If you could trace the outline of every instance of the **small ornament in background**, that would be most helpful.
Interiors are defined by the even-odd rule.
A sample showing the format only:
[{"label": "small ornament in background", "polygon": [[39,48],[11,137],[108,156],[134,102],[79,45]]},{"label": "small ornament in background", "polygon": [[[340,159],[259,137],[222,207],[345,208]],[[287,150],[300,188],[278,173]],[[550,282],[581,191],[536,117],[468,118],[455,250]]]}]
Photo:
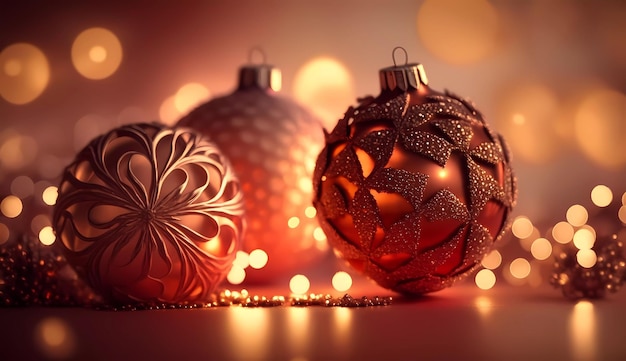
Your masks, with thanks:
[{"label": "small ornament in background", "polygon": [[279,95],[281,79],[279,70],[265,63],[263,58],[263,64],[242,66],[239,75],[239,86],[233,93],[215,98],[193,110],[179,121],[178,125],[191,127],[210,137],[227,155],[240,179],[245,200],[247,227],[243,249],[250,257],[250,269],[239,269],[238,276],[233,278],[231,283],[265,283],[278,281],[305,267],[312,266],[328,253],[327,242],[319,227],[311,201],[312,195],[311,179],[315,165],[316,156],[322,148],[324,140],[321,122],[305,109],[290,99]]},{"label": "small ornament in background", "polygon": [[574,299],[588,298],[593,299],[605,297],[607,292],[617,292],[626,280],[626,259],[623,252],[623,242],[615,235],[610,238],[597,239],[592,249],[579,249],[572,244],[568,244],[566,248],[556,256],[552,277],[549,282],[555,287],[560,288],[565,298]]},{"label": "small ornament in background", "polygon": [[78,278],[76,274],[63,257],[50,246],[46,246],[33,236],[22,236],[0,245],[0,306],[74,306],[94,304],[98,302],[98,298],[83,281]]},{"label": "small ornament in background", "polygon": [[315,205],[320,223],[336,253],[354,267],[384,287],[406,294],[419,294],[436,291],[449,286],[478,267],[482,259],[508,227],[508,218],[516,199],[516,182],[510,166],[509,155],[500,136],[492,131],[472,104],[448,92],[442,93],[430,89],[422,64],[396,65],[394,52],[394,66],[380,70],[381,95],[361,100],[358,107],[349,109],[326,139],[326,146],[318,157],[314,178]]},{"label": "small ornament in background", "polygon": [[177,303],[207,300],[220,282],[225,278],[240,247],[243,228],[243,201],[239,183],[227,159],[213,143],[191,129],[166,127],[158,124],[133,124],[120,127],[96,138],[84,148],[64,171],[53,216],[53,223],[57,237],[56,245],[61,248],[69,262],[107,302],[158,302]]}]

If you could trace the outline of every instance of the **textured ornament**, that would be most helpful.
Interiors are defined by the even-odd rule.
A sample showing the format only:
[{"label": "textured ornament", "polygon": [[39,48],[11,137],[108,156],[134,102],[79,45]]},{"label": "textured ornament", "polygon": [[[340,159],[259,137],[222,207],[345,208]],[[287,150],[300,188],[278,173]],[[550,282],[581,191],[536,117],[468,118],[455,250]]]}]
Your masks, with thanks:
[{"label": "textured ornament", "polygon": [[22,236],[15,240],[10,241],[0,246],[0,306],[65,306],[88,305],[98,301],[97,297],[76,274],[61,255],[49,246],[45,246],[34,237]]},{"label": "textured ornament", "polygon": [[214,144],[193,130],[184,128],[170,128],[157,124],[134,124],[120,127],[96,138],[79,153],[73,163],[65,169],[53,215],[53,223],[57,236],[57,244],[64,252],[68,260],[93,288],[109,302],[163,302],[174,303],[206,300],[227,274],[240,247],[243,228],[243,202],[239,184],[228,161]]},{"label": "textured ornament", "polygon": [[617,292],[626,280],[626,259],[623,252],[623,242],[617,239],[617,235],[607,239],[597,239],[592,250],[596,256],[596,263],[590,267],[584,267],[579,263],[577,255],[581,251],[572,244],[568,244],[566,249],[558,254],[555,262],[552,277],[550,281],[553,286],[560,289],[565,297],[569,299],[574,299],[588,298],[593,299],[605,297],[607,292]]},{"label": "textured ornament", "polygon": [[247,225],[243,251],[249,253],[259,248],[267,254],[267,263],[260,268],[246,270],[246,282],[264,283],[277,281],[279,277],[288,277],[304,267],[312,266],[327,253],[328,247],[325,239],[316,241],[313,235],[318,225],[311,202],[313,192],[311,181],[317,155],[323,146],[324,140],[321,122],[300,106],[288,98],[279,95],[280,75],[278,70],[268,65],[246,65],[240,69],[238,89],[229,95],[218,97],[198,107],[180,120],[179,125],[191,127],[211,137],[230,159],[240,179],[244,195]]},{"label": "textured ornament", "polygon": [[447,287],[479,266],[481,260],[508,227],[508,218],[516,198],[516,183],[510,167],[509,155],[500,136],[490,130],[480,113],[468,102],[448,92],[440,93],[429,88],[423,67],[418,64],[388,67],[380,71],[381,95],[362,99],[356,108],[350,107],[331,133],[326,135],[326,146],[318,157],[314,177],[315,205],[320,223],[335,253],[382,286],[406,294],[419,294],[436,291]]}]

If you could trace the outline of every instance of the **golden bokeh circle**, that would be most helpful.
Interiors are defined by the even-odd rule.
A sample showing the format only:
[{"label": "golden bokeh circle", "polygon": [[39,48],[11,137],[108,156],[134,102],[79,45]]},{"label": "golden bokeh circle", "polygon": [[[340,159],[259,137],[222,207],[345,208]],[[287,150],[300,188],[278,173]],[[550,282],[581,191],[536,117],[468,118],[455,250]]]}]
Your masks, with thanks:
[{"label": "golden bokeh circle", "polygon": [[106,78],[112,75],[119,67],[122,61],[123,55],[123,51],[121,43],[115,34],[109,30],[103,28],[95,27],[81,32],[75,39],[71,50],[72,62],[77,71],[83,76],[89,79],[97,80]]},{"label": "golden bokeh circle", "polygon": [[26,43],[15,43],[7,47],[0,52],[0,97],[11,103],[20,105],[28,103],[40,96],[47,86],[49,82],[50,71],[48,61],[44,53],[36,46]]}]

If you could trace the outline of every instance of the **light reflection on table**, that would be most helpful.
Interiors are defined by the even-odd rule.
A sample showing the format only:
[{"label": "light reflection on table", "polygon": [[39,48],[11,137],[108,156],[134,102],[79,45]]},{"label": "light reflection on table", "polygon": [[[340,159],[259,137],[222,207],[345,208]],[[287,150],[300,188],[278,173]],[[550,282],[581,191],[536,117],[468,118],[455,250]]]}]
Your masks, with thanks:
[{"label": "light reflection on table", "polygon": [[289,307],[259,308],[227,307],[223,308],[112,312],[72,308],[0,308],[0,349],[3,360],[111,360],[134,359],[167,360],[174,359],[231,360],[276,360],[299,361],[328,360],[411,360],[415,359],[466,360],[626,360],[626,293],[611,294],[605,300],[571,302],[565,299],[556,291],[549,288],[501,287],[486,292],[463,284],[417,300],[395,299],[391,306],[360,308]]}]

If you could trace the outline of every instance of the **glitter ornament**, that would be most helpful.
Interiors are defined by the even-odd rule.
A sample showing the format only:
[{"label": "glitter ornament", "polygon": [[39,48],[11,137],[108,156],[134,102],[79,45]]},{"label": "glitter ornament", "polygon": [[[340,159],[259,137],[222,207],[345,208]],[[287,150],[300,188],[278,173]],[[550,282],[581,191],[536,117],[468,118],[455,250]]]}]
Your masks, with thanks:
[{"label": "glitter ornament", "polygon": [[24,235],[1,245],[0,250],[0,306],[67,306],[88,305],[98,301],[98,297],[90,289],[76,274],[63,257],[51,247],[43,245],[34,237]]},{"label": "glitter ornament", "polygon": [[314,177],[315,205],[320,223],[337,255],[384,287],[406,294],[419,294],[436,291],[449,286],[479,266],[481,260],[507,228],[509,215],[516,199],[516,187],[507,151],[500,136],[490,130],[480,113],[468,102],[448,92],[442,93],[430,89],[422,64],[406,64],[380,69],[381,92],[378,97],[362,99],[356,108],[350,107],[331,133],[326,135],[326,146],[318,157]]},{"label": "glitter ornament", "polygon": [[617,292],[626,280],[626,260],[623,253],[623,243],[614,236],[608,239],[598,239],[591,250],[583,250],[583,252],[594,252],[597,261],[590,267],[584,267],[579,263],[577,255],[580,250],[570,243],[566,249],[559,253],[554,264],[553,272],[550,282],[555,288],[559,288],[567,299],[593,298],[604,298],[607,292]]},{"label": "glitter ornament", "polygon": [[288,98],[279,95],[280,81],[280,72],[263,61],[260,65],[252,64],[241,67],[239,75],[239,86],[233,93],[213,99],[193,110],[179,121],[179,125],[192,127],[211,137],[230,159],[240,179],[244,195],[247,225],[243,249],[247,253],[260,249],[267,254],[267,264],[246,269],[245,283],[262,283],[277,282],[279,278],[289,277],[303,268],[312,266],[327,254],[328,246],[325,239],[316,241],[313,235],[318,225],[311,202],[312,196],[311,180],[316,158],[324,143],[323,129],[320,121],[309,112]]},{"label": "glitter ornament", "polygon": [[117,128],[91,141],[64,171],[53,216],[53,224],[58,238],[55,244],[61,248],[71,264],[107,302],[163,302],[174,303],[206,300],[227,274],[240,247],[243,228],[243,202],[239,184],[228,161],[215,145],[193,130],[184,128],[170,128],[157,124],[133,124]]}]

